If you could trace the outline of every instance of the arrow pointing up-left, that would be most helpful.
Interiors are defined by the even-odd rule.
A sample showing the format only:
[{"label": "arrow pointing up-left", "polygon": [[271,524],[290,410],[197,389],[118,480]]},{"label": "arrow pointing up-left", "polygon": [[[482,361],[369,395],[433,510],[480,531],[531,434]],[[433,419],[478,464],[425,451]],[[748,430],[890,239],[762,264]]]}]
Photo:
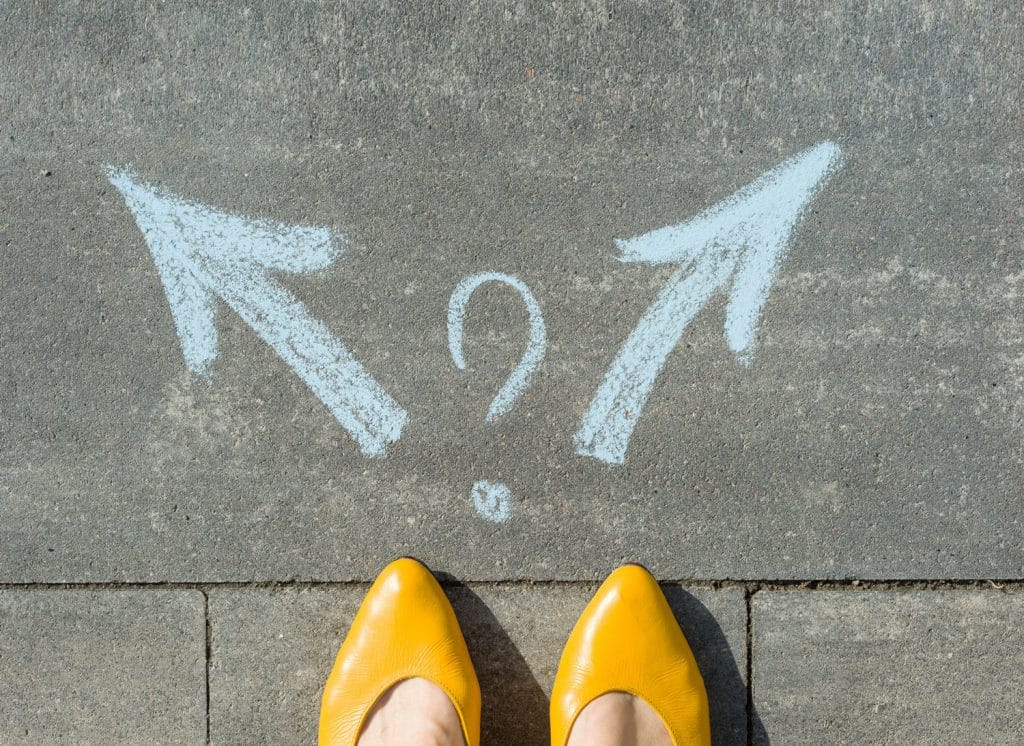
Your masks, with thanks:
[{"label": "arrow pointing up-left", "polygon": [[312,317],[304,305],[269,275],[268,269],[303,272],[329,267],[338,254],[337,242],[327,228],[282,225],[230,215],[158,190],[140,181],[127,170],[106,167],[109,180],[121,192],[147,242],[167,295],[187,366],[193,372],[204,376],[218,353],[214,296],[219,296],[293,369],[349,432],[365,456],[381,456],[387,445],[397,440],[407,419],[407,413],[390,397],[324,324]]}]

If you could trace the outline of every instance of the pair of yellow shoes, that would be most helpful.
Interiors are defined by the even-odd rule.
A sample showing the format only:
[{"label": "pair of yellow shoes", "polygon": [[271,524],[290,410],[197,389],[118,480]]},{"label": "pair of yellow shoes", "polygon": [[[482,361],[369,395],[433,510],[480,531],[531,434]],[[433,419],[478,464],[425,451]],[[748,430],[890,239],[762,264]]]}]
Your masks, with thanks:
[{"label": "pair of yellow shoes", "polygon": [[[625,692],[644,700],[660,717],[676,745],[710,744],[708,705],[703,681],[692,653],[655,579],[639,565],[624,565],[610,575],[583,612],[564,649],[553,688],[551,706],[551,744],[565,746],[574,721],[586,705],[607,692]],[[456,616],[439,584],[427,568],[416,560],[404,557],[386,566],[370,589],[341,648],[325,688],[320,719],[319,746],[353,746],[375,701],[397,682],[418,677],[431,682],[448,695],[460,719],[466,746],[479,745],[481,701],[479,684]]]}]

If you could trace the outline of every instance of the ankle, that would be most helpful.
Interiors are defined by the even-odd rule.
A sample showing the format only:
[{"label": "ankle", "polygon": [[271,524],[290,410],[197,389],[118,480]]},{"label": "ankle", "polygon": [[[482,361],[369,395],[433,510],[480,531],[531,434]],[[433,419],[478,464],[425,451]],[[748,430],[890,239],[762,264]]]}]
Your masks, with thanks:
[{"label": "ankle", "polygon": [[427,716],[421,716],[413,722],[413,718],[395,728],[392,723],[373,724],[362,731],[356,746],[398,746],[399,744],[413,746],[464,746],[464,740],[460,731],[453,730],[450,725]]},{"label": "ankle", "polygon": [[464,746],[465,742],[460,721],[451,700],[439,687],[424,679],[414,678],[397,683],[381,696],[368,715],[358,738],[358,746]]},{"label": "ankle", "polygon": [[660,717],[644,700],[624,692],[611,692],[597,698],[583,708],[569,732],[568,746],[637,746],[641,744],[648,746],[671,746],[673,740]]}]

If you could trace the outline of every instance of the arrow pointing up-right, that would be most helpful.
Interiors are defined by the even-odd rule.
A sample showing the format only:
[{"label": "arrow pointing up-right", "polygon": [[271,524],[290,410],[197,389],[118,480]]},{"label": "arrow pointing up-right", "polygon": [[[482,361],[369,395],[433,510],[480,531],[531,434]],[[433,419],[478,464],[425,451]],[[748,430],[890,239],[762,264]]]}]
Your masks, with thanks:
[{"label": "arrow pointing up-right", "polygon": [[716,290],[732,282],[725,323],[726,341],[742,362],[748,363],[761,312],[793,229],[807,204],[840,162],[840,150],[834,143],[824,142],[778,165],[729,197],[682,224],[661,228],[631,239],[616,241],[624,261],[654,264],[675,263],[679,267],[631,333],[607,371],[574,438],[577,452],[610,463],[623,463],[632,431],[658,374],[688,324]]}]

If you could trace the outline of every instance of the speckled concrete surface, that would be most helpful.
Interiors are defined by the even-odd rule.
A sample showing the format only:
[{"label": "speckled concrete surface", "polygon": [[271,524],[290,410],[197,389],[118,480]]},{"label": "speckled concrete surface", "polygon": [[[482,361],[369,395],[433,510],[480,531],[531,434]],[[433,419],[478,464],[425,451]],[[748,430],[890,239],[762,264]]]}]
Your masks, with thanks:
[{"label": "speckled concrete surface", "polygon": [[1019,694],[1024,688],[1024,638],[1019,621],[1024,611],[1024,595],[992,588],[982,591],[902,591],[760,592],[753,597],[753,643],[754,703],[774,743],[899,744],[971,743],[995,745],[1024,742],[1024,715]]},{"label": "speckled concrete surface", "polygon": [[[780,4],[765,2],[602,4],[377,2],[198,4],[96,1],[0,5],[0,483],[0,584],[19,593],[94,592],[200,590],[239,619],[214,618],[226,636],[244,628],[270,582],[365,583],[393,556],[412,553],[457,581],[492,583],[527,605],[533,581],[558,581],[578,594],[624,559],[644,562],[660,579],[704,587],[733,579],[730,593],[774,588],[773,581],[938,581],[957,593],[974,579],[1024,581],[1021,485],[1024,433],[1024,302],[1021,87],[1024,19],[1016,3],[909,2]],[[365,459],[331,413],[241,318],[221,303],[215,316],[221,349],[207,380],[188,374],[158,270],[131,212],[104,174],[103,165],[130,166],[146,182],[227,212],[284,223],[322,225],[349,238],[342,257],[321,273],[273,276],[344,344],[410,416],[401,438],[381,459]],[[726,295],[717,294],[689,326],[658,377],[620,467],[575,454],[572,438],[610,361],[673,270],[619,262],[614,241],[692,218],[788,157],[827,139],[840,145],[845,160],[799,222],[765,307],[750,364],[740,364],[722,337]],[[451,362],[445,324],[449,295],[462,278],[484,270],[511,273],[532,288],[547,323],[548,353],[523,398],[497,423],[484,422],[487,406],[527,344],[527,315],[515,294],[492,285],[475,294],[466,323],[467,373]],[[495,525],[476,510],[469,490],[476,480],[503,481],[512,492],[511,518]],[[336,644],[336,632],[317,627],[294,651],[300,657]],[[518,641],[529,618],[496,612],[493,626]],[[557,649],[524,653],[526,696],[539,700],[526,672]],[[4,629],[0,644],[29,645],[31,631]],[[270,615],[284,622],[305,612],[298,601]],[[230,706],[218,726],[232,743]],[[734,619],[718,620],[733,647]],[[755,680],[758,701],[776,702]],[[85,704],[103,692],[78,689]]]}]

